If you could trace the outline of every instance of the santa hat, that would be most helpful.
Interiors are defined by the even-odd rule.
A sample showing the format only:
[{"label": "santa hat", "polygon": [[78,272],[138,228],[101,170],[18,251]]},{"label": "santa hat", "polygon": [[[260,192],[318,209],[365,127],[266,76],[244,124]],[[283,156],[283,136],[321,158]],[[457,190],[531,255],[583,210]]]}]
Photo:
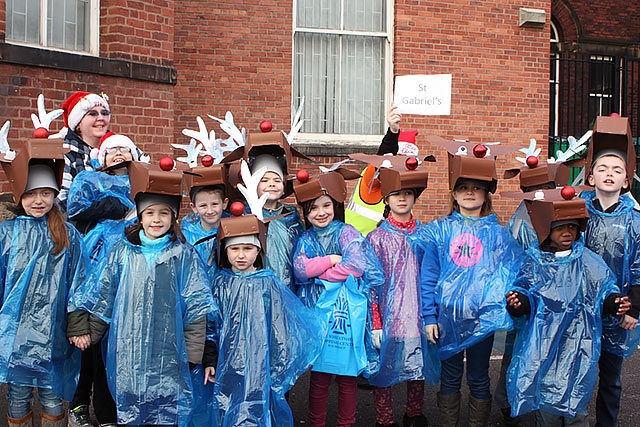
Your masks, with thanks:
[{"label": "santa hat", "polygon": [[97,106],[101,106],[108,110],[109,110],[109,105],[107,101],[107,97],[88,92],[77,92],[72,95],[62,104],[64,124],[66,127],[74,131],[88,111]]},{"label": "santa hat", "polygon": [[116,134],[113,132],[107,132],[101,139],[98,148],[91,149],[91,158],[99,161],[100,167],[105,165],[106,150],[110,148],[123,147],[128,147],[132,155],[132,159],[135,161],[139,161],[139,151],[137,147],[129,137],[120,134]]},{"label": "santa hat", "polygon": [[398,138],[398,154],[408,156],[418,156],[419,152],[416,143],[416,136],[418,135],[418,131],[400,131]]}]

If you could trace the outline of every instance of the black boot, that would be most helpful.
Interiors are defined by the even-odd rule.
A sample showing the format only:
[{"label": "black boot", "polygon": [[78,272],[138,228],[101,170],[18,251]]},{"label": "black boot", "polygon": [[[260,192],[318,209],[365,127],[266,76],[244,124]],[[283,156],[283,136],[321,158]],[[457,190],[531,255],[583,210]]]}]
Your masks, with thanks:
[{"label": "black boot", "polygon": [[505,408],[501,408],[501,411],[503,419],[505,426],[510,427],[521,427],[520,421],[520,417],[512,417],[511,414],[511,409],[512,408],[509,407]]},{"label": "black boot", "polygon": [[376,422],[376,427],[398,427],[400,426],[396,423],[395,423],[388,425],[383,425],[381,424]]},{"label": "black boot", "polygon": [[428,425],[427,418],[422,414],[418,416],[410,417],[405,413],[403,417],[403,427],[428,427]]}]

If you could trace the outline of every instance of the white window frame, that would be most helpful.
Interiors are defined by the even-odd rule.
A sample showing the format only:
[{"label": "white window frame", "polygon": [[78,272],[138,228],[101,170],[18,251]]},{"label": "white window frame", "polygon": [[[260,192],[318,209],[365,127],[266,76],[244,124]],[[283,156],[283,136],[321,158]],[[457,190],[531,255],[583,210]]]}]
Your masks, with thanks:
[{"label": "white window frame", "polygon": [[[386,118],[386,109],[390,108],[393,97],[394,68],[393,65],[394,35],[394,23],[395,13],[393,0],[385,0],[387,13],[386,18],[386,33],[374,33],[362,31],[343,31],[314,29],[298,27],[296,19],[297,15],[297,0],[293,0],[293,24],[292,41],[297,32],[313,32],[325,34],[356,35],[382,35],[386,38],[385,51],[385,86],[384,91],[385,97],[384,101],[385,109],[384,113]],[[324,133],[301,133],[296,136],[296,143],[314,145],[328,145],[326,146],[338,145],[343,146],[351,144],[360,147],[367,147],[376,148],[380,145],[383,135],[371,135]],[[293,96],[294,66],[294,62],[292,62],[291,87]],[[295,46],[292,45],[292,57],[295,57]],[[386,132],[386,125],[384,132]]]},{"label": "white window frame", "polygon": [[[48,46],[47,36],[48,24],[47,20],[48,14],[48,0],[40,0],[40,38],[39,43],[34,43],[9,39],[7,34],[6,43],[25,46],[43,48],[56,51],[71,52],[78,54],[97,56],[99,55],[99,37],[100,15],[100,0],[89,0],[89,51],[64,49],[59,47]],[[10,19],[7,15],[5,19]]]}]

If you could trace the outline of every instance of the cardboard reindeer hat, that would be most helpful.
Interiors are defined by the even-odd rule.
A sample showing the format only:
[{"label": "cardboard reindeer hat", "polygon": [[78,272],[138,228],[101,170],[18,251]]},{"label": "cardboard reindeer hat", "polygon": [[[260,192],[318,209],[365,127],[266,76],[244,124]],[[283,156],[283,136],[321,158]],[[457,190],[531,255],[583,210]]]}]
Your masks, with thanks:
[{"label": "cardboard reindeer hat", "polygon": [[488,182],[489,184],[489,192],[495,193],[497,186],[497,176],[495,158],[498,156],[515,150],[514,147],[503,145],[498,143],[486,144],[473,143],[468,141],[448,140],[436,135],[430,135],[426,137],[429,142],[445,148],[448,153],[449,179],[449,186],[450,190],[454,189],[457,182],[460,178]]},{"label": "cardboard reindeer hat", "polygon": [[549,236],[553,227],[560,222],[570,221],[576,223],[582,232],[586,229],[587,221],[589,216],[585,200],[577,196],[576,188],[581,189],[582,187],[563,186],[562,188],[538,190],[524,193],[510,192],[500,193],[509,197],[524,200],[534,229],[540,243],[544,242]]},{"label": "cardboard reindeer hat", "polygon": [[226,256],[226,248],[229,242],[232,244],[240,243],[251,244],[255,246],[259,246],[261,249],[258,256],[263,266],[264,256],[266,248],[266,229],[265,224],[254,215],[248,215],[232,216],[221,219],[217,234],[218,243],[217,254],[217,261],[219,266],[223,268],[229,268],[231,267]]},{"label": "cardboard reindeer hat", "polygon": [[215,165],[191,168],[190,172],[184,176],[184,183],[188,190],[191,201],[195,203],[195,195],[201,190],[206,187],[216,187],[221,189],[226,196],[227,178],[228,174],[224,165],[220,164]]},{"label": "cardboard reindeer hat", "polygon": [[571,173],[569,167],[582,160],[568,160],[573,156],[578,154],[586,148],[585,142],[589,139],[592,131],[588,131],[580,140],[576,140],[573,136],[568,137],[569,147],[564,151],[558,151],[555,158],[549,158],[546,162],[540,160],[539,156],[541,149],[536,147],[536,140],[531,138],[529,148],[518,149],[524,156],[515,158],[524,165],[519,168],[507,169],[504,174],[504,178],[509,179],[519,175],[520,185],[522,191],[527,191],[545,186],[552,188],[564,186],[568,184]]},{"label": "cardboard reindeer hat", "polygon": [[[422,163],[419,162],[417,158],[400,155],[394,156],[369,155],[361,153],[349,154],[351,159],[369,163],[369,165],[375,167],[377,171],[377,178],[380,183],[380,191],[383,198],[389,195],[390,193],[404,189],[416,189],[416,198],[427,188],[428,178],[428,172]],[[435,161],[432,155],[424,160]]]},{"label": "cardboard reindeer hat", "polygon": [[297,171],[296,178],[293,182],[293,188],[296,199],[299,204],[312,200],[324,195],[327,195],[339,203],[344,203],[347,197],[346,180],[356,179],[361,176],[356,172],[334,165],[332,168],[326,169],[319,174],[311,176],[306,170]]},{"label": "cardboard reindeer hat", "polygon": [[130,162],[128,168],[128,172],[131,188],[131,197],[136,203],[137,212],[139,217],[143,210],[152,205],[158,203],[167,204],[172,210],[176,218],[178,219],[182,197],[183,173],[179,171],[162,169],[158,166],[144,163],[134,162]]},{"label": "cardboard reindeer hat", "polygon": [[596,119],[591,137],[591,143],[588,148],[585,166],[585,178],[591,174],[594,162],[604,155],[614,155],[622,158],[626,164],[626,168],[629,185],[623,192],[629,191],[632,182],[636,171],[636,154],[634,146],[630,123],[628,117],[610,116],[599,116]]}]

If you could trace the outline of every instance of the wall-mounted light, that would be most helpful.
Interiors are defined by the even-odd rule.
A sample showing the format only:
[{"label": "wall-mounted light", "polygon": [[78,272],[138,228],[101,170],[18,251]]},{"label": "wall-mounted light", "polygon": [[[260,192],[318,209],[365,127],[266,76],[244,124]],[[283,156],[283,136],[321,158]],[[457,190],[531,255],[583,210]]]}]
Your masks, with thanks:
[{"label": "wall-mounted light", "polygon": [[533,27],[540,28],[544,26],[546,22],[546,14],[545,10],[538,9],[524,8],[519,8],[519,26],[524,27]]}]

